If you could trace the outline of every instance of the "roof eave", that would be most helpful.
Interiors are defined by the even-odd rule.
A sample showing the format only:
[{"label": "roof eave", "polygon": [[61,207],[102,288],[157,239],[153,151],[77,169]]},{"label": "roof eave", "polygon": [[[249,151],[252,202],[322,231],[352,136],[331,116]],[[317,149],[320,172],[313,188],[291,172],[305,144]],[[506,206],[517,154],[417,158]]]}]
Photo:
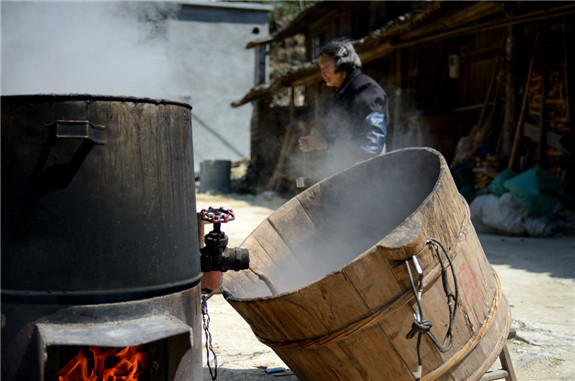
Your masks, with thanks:
[{"label": "roof eave", "polygon": [[[497,20],[468,28],[463,27],[473,21],[462,19],[454,21],[459,25],[453,29],[439,25],[429,25],[425,23],[428,16],[436,10],[442,1],[436,1],[431,4],[427,14],[423,14],[412,20],[395,24],[391,23],[387,26],[370,34],[356,43],[355,47],[363,63],[370,62],[392,54],[401,49],[418,45],[432,40],[449,38],[461,33],[475,33],[488,28],[500,28],[510,25],[563,16],[575,13],[575,3],[566,3],[545,11],[513,17],[509,17],[505,20]],[[321,80],[321,76],[314,66],[315,74],[310,72],[308,67],[288,71],[289,75],[285,75],[279,78],[270,85],[258,91],[251,91],[240,101],[232,103],[232,107],[238,107],[244,104],[258,99],[263,96],[269,96],[287,87],[301,86]],[[476,16],[479,18],[499,12],[503,9],[505,3],[495,2],[477,2]],[[451,18],[457,18],[457,14]]]}]

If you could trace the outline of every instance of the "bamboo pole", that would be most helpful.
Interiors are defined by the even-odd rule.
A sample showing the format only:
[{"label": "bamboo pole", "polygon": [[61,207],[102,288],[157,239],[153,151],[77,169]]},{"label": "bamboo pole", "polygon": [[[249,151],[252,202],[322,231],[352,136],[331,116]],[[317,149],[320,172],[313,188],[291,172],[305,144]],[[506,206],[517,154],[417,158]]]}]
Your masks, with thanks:
[{"label": "bamboo pole", "polygon": [[533,53],[531,59],[524,91],[521,109],[518,122],[516,128],[512,149],[509,159],[508,168],[512,167],[514,163],[514,160],[517,150],[522,132],[525,111],[527,103],[528,96],[529,90],[529,83],[531,79],[535,55]]}]

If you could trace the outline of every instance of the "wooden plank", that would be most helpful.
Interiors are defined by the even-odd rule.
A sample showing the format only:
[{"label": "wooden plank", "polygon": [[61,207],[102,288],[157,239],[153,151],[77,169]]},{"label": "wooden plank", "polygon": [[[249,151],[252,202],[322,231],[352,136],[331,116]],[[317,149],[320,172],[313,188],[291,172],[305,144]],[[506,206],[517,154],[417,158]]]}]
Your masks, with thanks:
[{"label": "wooden plank", "polygon": [[498,292],[498,297],[494,300],[491,308],[485,320],[469,339],[463,348],[459,350],[440,367],[424,377],[421,381],[430,381],[442,376],[447,372],[458,380],[463,379],[471,381],[477,381],[493,364],[505,343],[511,319],[510,318],[509,307],[505,299]]},{"label": "wooden plank", "polygon": [[243,243],[243,248],[249,249],[250,260],[250,269],[241,272],[227,272],[223,274],[221,284],[222,289],[232,294],[237,298],[245,298],[249,299],[259,297],[271,295],[271,291],[268,287],[251,269],[267,274],[275,265],[273,258],[260,246],[258,241],[253,236],[249,236]]},{"label": "wooden plank", "polygon": [[[294,292],[298,288],[304,286],[307,282],[305,277],[307,273],[306,269],[298,261],[296,257],[292,255],[275,254],[280,250],[278,246],[273,247],[269,246],[267,248],[275,251],[269,252],[261,247],[260,241],[254,240],[252,247],[260,247],[259,251],[262,253],[257,260],[252,261],[253,265],[250,265],[250,268],[267,276],[279,294],[290,292]],[[264,243],[270,243],[264,240]],[[269,292],[275,292],[270,289]],[[266,280],[260,279],[262,282]]]},{"label": "wooden plank", "polygon": [[387,259],[396,261],[408,259],[422,251],[426,244],[427,238],[427,234],[422,228],[422,218],[420,212],[416,212],[411,216],[402,222],[399,226],[394,229],[381,240],[377,244],[380,249]]},{"label": "wooden plank", "polygon": [[[350,378],[341,378],[341,367],[344,367],[346,363],[343,356],[337,356],[324,348],[314,348],[316,349],[294,350],[285,351],[281,350],[279,352],[282,359],[298,377],[299,381],[332,380],[342,380]],[[356,377],[351,379],[361,379]]]},{"label": "wooden plank", "polygon": [[510,374],[506,371],[501,369],[500,370],[496,370],[487,372],[480,380],[481,381],[486,381],[499,380],[507,378]]},{"label": "wooden plank", "polygon": [[308,255],[306,248],[309,241],[314,238],[315,226],[297,199],[291,199],[268,217],[268,221],[292,253],[302,260],[302,256]]},{"label": "wooden plank", "polygon": [[[407,379],[411,380],[410,375],[410,371],[395,350],[393,344],[381,329],[377,326],[371,326],[362,331],[360,335],[355,335],[348,338],[340,346],[347,358],[347,362],[352,364],[362,375],[361,380],[396,380]],[[372,360],[374,353],[379,354],[384,361],[374,362]],[[405,377],[409,374],[409,378]]]},{"label": "wooden plank", "polygon": [[[425,205],[421,210],[423,220],[423,224],[427,230],[428,236],[436,239],[442,243],[447,250],[452,247],[461,232],[464,225],[469,223],[466,210],[468,208],[461,196],[455,187],[450,185],[453,181],[450,174],[446,171],[442,171],[442,174],[436,186],[436,191],[428,199]],[[439,214],[443,217],[438,218]]]},{"label": "wooden plank", "polygon": [[232,295],[239,298],[245,298],[248,296],[254,297],[257,295],[266,295],[268,292],[267,287],[263,284],[258,283],[258,279],[256,275],[247,270],[240,275],[234,272],[229,272],[223,273],[220,282],[220,289],[227,295]]},{"label": "wooden plank", "polygon": [[260,302],[250,301],[243,301],[239,302],[233,298],[227,299],[230,304],[242,317],[250,326],[255,335],[259,338],[264,338],[278,342],[284,342],[290,339],[290,333],[284,329],[281,325],[276,322],[269,319],[267,309],[261,309],[259,305]]},{"label": "wooden plank", "polygon": [[372,313],[378,311],[401,295],[403,291],[396,281],[388,263],[383,257],[377,248],[373,247],[370,250],[344,268],[345,276],[351,281],[359,296],[364,302]]},{"label": "wooden plank", "polygon": [[489,310],[497,292],[497,283],[494,272],[486,258],[478,238],[472,227],[462,243],[460,252],[464,254],[455,258],[454,263],[460,291],[460,301],[474,326],[477,327],[484,319]]},{"label": "wooden plank", "polygon": [[[431,320],[433,324],[431,331],[440,345],[442,345],[449,325],[449,309],[447,303],[447,298],[444,292],[441,278],[439,278],[430,289],[425,292],[421,301],[424,319]],[[456,313],[453,323],[452,332],[453,340],[451,349],[445,353],[441,353],[439,349],[435,349],[445,362],[464,347],[468,340],[474,334],[474,327],[470,325],[468,319],[464,312],[464,306],[458,306],[459,310]],[[453,282],[449,279],[450,287],[454,291]],[[424,339],[431,344],[429,336]]]},{"label": "wooden plank", "polygon": [[252,232],[248,239],[256,241],[261,249],[271,257],[276,264],[280,263],[290,258],[294,257],[292,251],[268,219],[265,219],[257,229]]},{"label": "wooden plank", "polygon": [[465,358],[461,358],[459,363],[451,366],[451,373],[458,379],[464,379],[472,381],[481,380],[484,375],[493,365],[502,349],[502,344],[505,345],[505,338],[501,336],[498,328],[499,322],[495,321],[494,327],[489,329],[483,337],[479,341],[476,346]]},{"label": "wooden plank", "polygon": [[307,283],[311,283],[342,267],[360,254],[363,250],[358,249],[358,243],[370,247],[366,240],[361,240],[350,234],[356,227],[350,228],[337,216],[327,219],[323,224],[318,225],[311,220],[311,215],[296,198],[285,203],[286,208],[281,208],[269,217],[270,223],[302,266],[304,271],[294,275],[303,279],[307,279]]},{"label": "wooden plank", "polygon": [[273,225],[266,219],[257,230],[253,232],[251,237],[257,242],[259,247],[274,261],[273,269],[270,262],[269,267],[264,270],[274,275],[269,274],[276,283],[281,284],[288,283],[289,279],[282,283],[282,279],[275,279],[277,274],[278,277],[292,277],[293,282],[292,286],[283,286],[279,288],[282,293],[287,288],[294,289],[308,283],[304,280],[295,285],[295,274],[302,278],[307,274],[307,270],[293,253],[291,249],[279,234]]},{"label": "wooden plank", "polygon": [[[560,142],[562,135],[556,133],[551,131],[547,131],[546,134],[545,143],[549,146],[562,152],[567,153],[569,152],[560,144]],[[523,136],[529,138],[538,142],[540,142],[541,128],[533,124],[525,122],[523,129]]]},{"label": "wooden plank", "polygon": [[274,213],[262,228],[263,234],[259,234],[256,238],[261,245],[275,260],[277,264],[274,275],[278,282],[286,285],[291,284],[291,286],[281,287],[282,291],[286,288],[294,290],[321,278],[335,269],[332,265],[333,258],[328,258],[329,252],[328,245],[314,229],[299,203],[296,211],[291,216],[288,212]]},{"label": "wooden plank", "polygon": [[233,307],[250,323],[255,334],[262,339],[265,344],[269,345],[273,348],[274,346],[327,334],[328,330],[313,309],[310,309],[306,301],[297,293],[292,293],[276,298],[269,298],[250,301],[243,301],[240,303],[233,299],[228,300]]},{"label": "wooden plank", "polygon": [[249,235],[242,244],[242,248],[248,249],[250,254],[250,267],[252,267],[266,271],[267,270],[274,267],[286,257],[290,257],[288,252],[278,253],[278,250],[274,250],[273,252],[269,252],[261,246],[260,240],[257,239],[257,235]]},{"label": "wooden plank", "polygon": [[503,369],[508,372],[508,376],[505,380],[512,381],[516,381],[517,379],[511,359],[507,344],[506,343],[503,347],[500,357],[501,364]]},{"label": "wooden plank", "polygon": [[339,346],[335,343],[327,345],[314,349],[313,353],[326,365],[319,370],[318,378],[311,378],[314,380],[362,380],[362,374],[356,367],[351,365],[349,360]]},{"label": "wooden plank", "polygon": [[299,290],[299,294],[306,300],[310,310],[320,319],[330,332],[344,328],[349,324],[369,315],[369,309],[358,294],[355,288],[348,278],[341,272],[336,272],[321,280],[312,287],[307,287]]},{"label": "wooden plank", "polygon": [[[407,334],[410,330],[414,317],[415,310],[411,304],[405,304],[392,314],[385,319],[379,326],[385,333],[392,343],[395,350],[404,363],[406,368],[412,372],[416,371],[418,366],[417,345],[417,335],[410,340],[405,339]],[[428,340],[422,340],[421,347],[421,354],[424,362],[423,367],[424,374],[434,369],[442,363],[442,359],[435,347],[429,344]]]}]

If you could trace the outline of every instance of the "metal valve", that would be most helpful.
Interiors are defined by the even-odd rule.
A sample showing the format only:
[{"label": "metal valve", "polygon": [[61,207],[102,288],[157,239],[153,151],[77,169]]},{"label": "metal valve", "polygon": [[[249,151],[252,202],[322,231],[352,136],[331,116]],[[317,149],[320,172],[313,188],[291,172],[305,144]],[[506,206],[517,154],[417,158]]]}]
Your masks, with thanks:
[{"label": "metal valve", "polygon": [[235,220],[235,215],[231,209],[227,210],[222,207],[217,209],[211,207],[201,210],[200,215],[201,219],[208,222],[213,223],[213,230],[204,236],[205,246],[200,249],[201,257],[201,272],[218,271],[224,272],[230,270],[238,271],[249,268],[249,253],[247,249],[237,248],[227,248],[228,238],[225,233],[221,231],[221,223],[226,223]]},{"label": "metal valve", "polygon": [[216,224],[217,223],[219,228],[219,223],[226,223],[235,220],[235,215],[232,209],[227,209],[227,210],[222,207],[216,209],[210,206],[207,210],[203,208],[200,214],[202,220]]}]

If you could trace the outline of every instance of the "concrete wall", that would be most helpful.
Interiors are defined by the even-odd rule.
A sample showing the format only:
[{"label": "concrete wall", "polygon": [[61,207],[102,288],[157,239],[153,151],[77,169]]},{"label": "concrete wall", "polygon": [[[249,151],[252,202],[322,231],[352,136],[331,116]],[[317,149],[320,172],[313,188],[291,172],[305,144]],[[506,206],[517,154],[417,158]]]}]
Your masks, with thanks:
[{"label": "concrete wall", "polygon": [[269,5],[204,1],[168,1],[147,2],[85,1],[54,2],[48,1],[2,2],[0,7],[2,48],[1,61],[1,89],[3,95],[56,93],[62,95],[67,93],[168,99],[188,103],[193,107],[194,164],[197,171],[201,161],[209,159],[237,160],[250,155],[250,129],[251,107],[231,108],[230,103],[240,98],[254,86],[255,51],[245,49],[247,43],[268,33],[268,14],[273,7]]},{"label": "concrete wall", "polygon": [[257,37],[268,33],[268,7],[220,3],[195,3],[182,5],[176,20],[170,21],[168,32],[169,56],[180,56],[178,71],[179,95],[181,100],[192,105],[192,121],[194,145],[194,163],[197,170],[201,161],[215,159],[236,160],[250,157],[250,121],[253,107],[232,108],[229,103],[242,97],[254,84],[254,49],[245,49],[246,44]]}]

